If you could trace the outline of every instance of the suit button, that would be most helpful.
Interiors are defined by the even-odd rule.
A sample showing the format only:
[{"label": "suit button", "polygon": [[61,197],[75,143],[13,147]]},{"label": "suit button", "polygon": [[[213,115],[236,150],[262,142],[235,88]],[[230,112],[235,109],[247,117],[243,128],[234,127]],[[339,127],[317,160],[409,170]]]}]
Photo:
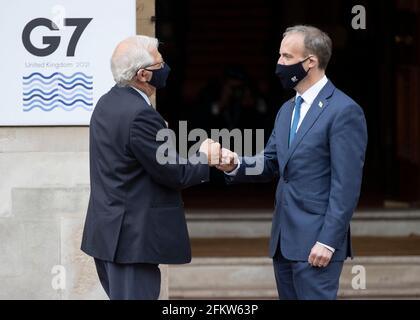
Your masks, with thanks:
[{"label": "suit button", "polygon": [[287,184],[289,181],[287,178],[284,178],[284,182]]}]

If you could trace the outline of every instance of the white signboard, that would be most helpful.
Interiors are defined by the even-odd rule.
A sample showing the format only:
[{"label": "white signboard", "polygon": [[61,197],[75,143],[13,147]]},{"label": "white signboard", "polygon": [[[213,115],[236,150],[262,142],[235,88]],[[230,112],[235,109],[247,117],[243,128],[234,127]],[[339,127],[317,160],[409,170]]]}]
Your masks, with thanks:
[{"label": "white signboard", "polygon": [[110,69],[110,58],[115,47],[118,42],[136,33],[136,7],[135,0],[73,0],[69,1],[59,0],[15,0],[2,2],[0,16],[0,125],[14,126],[27,125],[88,125],[92,112],[98,99],[112,87],[114,83]]}]

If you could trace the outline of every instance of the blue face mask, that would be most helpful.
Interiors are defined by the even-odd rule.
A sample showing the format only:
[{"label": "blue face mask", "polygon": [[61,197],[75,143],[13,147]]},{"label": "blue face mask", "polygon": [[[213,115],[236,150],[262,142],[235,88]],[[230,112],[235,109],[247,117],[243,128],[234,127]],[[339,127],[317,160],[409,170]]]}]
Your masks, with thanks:
[{"label": "blue face mask", "polygon": [[163,67],[159,69],[153,69],[155,70],[145,68],[145,70],[152,72],[152,77],[148,83],[157,89],[160,89],[165,87],[168,76],[171,69],[170,68],[166,63],[163,63]]}]

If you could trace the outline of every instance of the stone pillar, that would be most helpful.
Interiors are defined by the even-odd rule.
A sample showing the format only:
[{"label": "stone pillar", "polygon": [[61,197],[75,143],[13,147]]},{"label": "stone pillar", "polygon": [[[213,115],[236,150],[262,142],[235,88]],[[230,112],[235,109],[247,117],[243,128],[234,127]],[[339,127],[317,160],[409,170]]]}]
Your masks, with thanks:
[{"label": "stone pillar", "polygon": [[[136,8],[136,19],[137,35],[145,35],[153,37],[155,36],[155,24],[154,20],[155,14],[155,0],[136,0],[137,5]],[[151,96],[151,101],[154,107],[156,101],[155,96]]]}]

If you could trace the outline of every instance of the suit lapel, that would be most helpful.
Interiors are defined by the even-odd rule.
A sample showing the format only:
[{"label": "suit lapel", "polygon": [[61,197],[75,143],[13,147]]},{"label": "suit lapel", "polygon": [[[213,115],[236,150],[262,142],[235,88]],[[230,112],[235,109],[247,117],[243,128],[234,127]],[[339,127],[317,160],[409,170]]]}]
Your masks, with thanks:
[{"label": "suit lapel", "polygon": [[[277,133],[278,139],[280,139],[279,143],[279,147],[281,152],[281,154],[283,157],[287,154],[288,150],[288,144],[290,127],[291,119],[294,107],[295,99],[296,98],[293,98],[288,101],[284,107],[285,108],[284,113],[279,119],[280,120],[277,127]],[[282,163],[282,159],[279,158],[280,163]]]},{"label": "suit lapel", "polygon": [[[329,80],[324,87],[320,92],[313,102],[300,126],[294,139],[291,146],[288,149],[284,160],[282,163],[281,172],[283,172],[290,158],[293,154],[310,128],[312,127],[322,113],[328,106],[329,103],[328,100],[331,96],[335,88],[333,84]],[[290,121],[289,124],[289,129],[286,135],[286,139],[282,138],[282,144],[288,145],[288,141],[290,126]],[[291,121],[291,114],[289,119]]]}]

